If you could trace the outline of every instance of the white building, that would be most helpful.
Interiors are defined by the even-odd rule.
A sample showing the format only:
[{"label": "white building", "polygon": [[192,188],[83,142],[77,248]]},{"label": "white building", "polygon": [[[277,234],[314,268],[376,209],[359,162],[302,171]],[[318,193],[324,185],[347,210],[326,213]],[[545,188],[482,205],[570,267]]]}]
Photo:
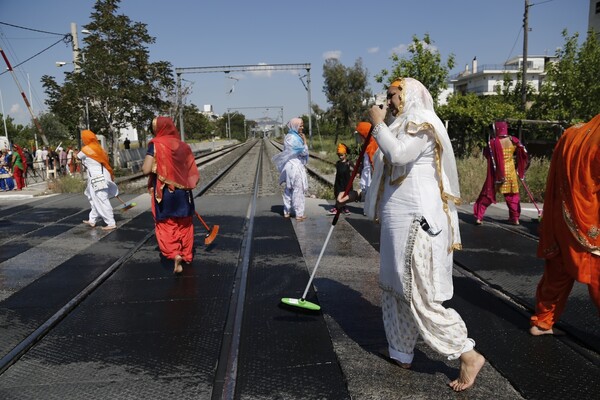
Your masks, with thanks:
[{"label": "white building", "polygon": [[[477,59],[473,59],[471,66],[467,64],[464,70],[450,78],[450,82],[454,92],[463,94],[472,93],[483,96],[488,95],[496,95],[498,87],[503,88],[505,77],[510,77],[511,83],[508,89],[513,89],[518,82],[519,74],[522,71],[523,59],[522,55],[509,60],[503,65],[486,65],[478,66]],[[555,61],[557,57],[543,56],[527,56],[527,70],[526,81],[534,90],[539,92],[540,88],[545,76],[545,67],[547,63]]]},{"label": "white building", "polygon": [[211,104],[207,104],[203,106],[203,110],[201,111],[201,115],[202,114],[208,118],[210,120],[214,121],[218,119],[219,117],[219,115],[215,114],[213,110],[213,106]]}]

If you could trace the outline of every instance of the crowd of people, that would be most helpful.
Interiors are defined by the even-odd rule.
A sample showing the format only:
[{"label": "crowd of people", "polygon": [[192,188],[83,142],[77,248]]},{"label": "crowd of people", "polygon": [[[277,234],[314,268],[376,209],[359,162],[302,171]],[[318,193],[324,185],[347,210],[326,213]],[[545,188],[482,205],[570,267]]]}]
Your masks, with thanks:
[{"label": "crowd of people", "polygon": [[31,152],[27,147],[22,147],[15,143],[8,149],[0,150],[0,191],[23,190],[27,185],[27,180],[32,179],[39,181],[60,176],[69,176],[82,172],[82,165],[80,161],[76,156],[79,151],[78,147],[69,147],[66,149],[60,146],[54,148],[45,146],[35,149],[35,146]]},{"label": "crowd of people", "polygon": [[[477,351],[460,314],[443,303],[453,297],[453,253],[462,248],[457,208],[461,199],[456,161],[446,127],[434,111],[434,102],[427,88],[416,79],[406,77],[395,80],[388,86],[386,103],[372,106],[369,111],[370,122],[359,122],[356,129],[365,147],[358,190],[344,191],[350,182],[352,166],[348,158],[348,145],[338,144],[334,191],[336,203],[332,211],[345,210],[349,202],[363,201],[365,215],[380,225],[379,285],[382,290],[381,304],[383,324],[388,344],[381,352],[403,369],[412,368],[417,340],[421,337],[426,344],[449,360],[460,360],[459,375],[448,384],[454,391],[462,391],[472,386],[485,363],[485,357]],[[559,333],[554,325],[563,313],[567,298],[575,281],[587,284],[591,298],[600,311],[600,228],[599,223],[600,115],[588,123],[569,128],[561,137],[554,151],[549,172],[537,255],[545,260],[545,271],[537,287],[535,313],[531,318],[530,333],[536,336]],[[196,213],[192,191],[201,179],[190,146],[183,142],[171,118],[158,116],[152,122],[153,139],[149,141],[142,169],[147,177],[156,237],[161,257],[171,263],[175,274],[181,274],[194,257],[194,235],[193,218]],[[66,175],[82,170],[88,175],[85,193],[91,208],[88,218],[82,222],[93,228],[102,219],[105,230],[117,229],[110,200],[119,194],[108,156],[91,130],[81,132],[83,149],[38,149],[32,154],[14,143],[11,152],[3,151],[0,160],[0,188],[22,190],[28,169],[57,169]],[[510,223],[519,224],[520,206],[518,179],[523,179],[529,163],[527,152],[518,139],[509,135],[506,121],[497,121],[484,154],[488,162],[487,177],[473,210],[477,225],[481,224],[487,207],[496,201],[496,194],[502,193],[507,203]],[[283,150],[271,159],[279,172],[279,183],[283,185],[283,216],[300,222],[306,220],[305,199],[308,188],[306,168],[309,152],[302,118],[292,118],[287,125]]]},{"label": "crowd of people", "polygon": [[[369,112],[370,122],[360,122],[356,129],[363,139],[373,136],[366,149],[358,190],[344,194],[343,190],[348,182],[351,168],[347,158],[347,146],[338,143],[335,185],[336,206],[329,211],[344,210],[349,202],[363,201],[366,215],[381,226],[379,284],[382,290],[381,307],[388,347],[380,352],[403,368],[412,368],[416,341],[420,336],[431,348],[448,358],[460,360],[459,376],[448,384],[454,391],[462,391],[472,386],[485,362],[484,356],[475,350],[475,341],[468,336],[467,327],[458,312],[442,305],[453,296],[452,270],[453,252],[462,248],[456,205],[461,203],[457,169],[452,147],[446,128],[434,111],[431,95],[419,81],[408,77],[395,80],[388,87],[386,104],[373,106]],[[537,255],[545,260],[544,273],[537,287],[535,312],[531,319],[530,333],[535,336],[563,333],[553,327],[564,311],[567,299],[575,281],[586,284],[593,302],[600,312],[600,181],[600,114],[587,124],[570,128],[563,134],[554,151],[546,186],[546,194]],[[530,159],[524,146],[516,137],[509,135],[507,121],[495,121],[493,135],[484,151],[488,164],[486,180],[473,209],[476,225],[481,225],[487,207],[496,202],[496,193],[504,196],[509,212],[509,223],[519,226],[520,212],[519,180],[523,181]],[[283,151],[272,159],[280,172],[280,182],[285,184],[283,198],[285,218],[295,208],[305,219],[303,194],[307,189],[304,176],[309,151],[291,120]]]}]

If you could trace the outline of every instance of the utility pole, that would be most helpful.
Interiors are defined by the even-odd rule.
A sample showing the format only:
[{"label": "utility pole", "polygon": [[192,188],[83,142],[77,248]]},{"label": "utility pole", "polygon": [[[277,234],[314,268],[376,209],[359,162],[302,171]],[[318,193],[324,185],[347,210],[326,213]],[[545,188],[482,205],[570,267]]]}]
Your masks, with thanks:
[{"label": "utility pole", "polygon": [[525,6],[523,22],[524,33],[523,42],[523,57],[522,64],[523,62],[522,75],[522,103],[523,111],[526,111],[527,107],[527,76],[526,78],[527,70],[527,59],[528,37],[528,11],[530,6],[529,4],[529,0],[525,0]]},{"label": "utility pole", "polygon": [[4,60],[7,66],[7,68],[10,72],[20,92],[22,97],[36,127],[42,138],[44,144],[48,146],[49,144],[48,140],[45,135],[43,131],[42,127],[37,118],[34,114],[31,106],[20,84],[10,63],[4,51],[0,47],[0,54]]},{"label": "utility pole", "polygon": [[73,58],[74,71],[79,73],[80,67],[78,63],[79,63],[79,55],[80,53],[78,36],[77,27],[76,23],[72,22],[71,25],[72,44]]}]

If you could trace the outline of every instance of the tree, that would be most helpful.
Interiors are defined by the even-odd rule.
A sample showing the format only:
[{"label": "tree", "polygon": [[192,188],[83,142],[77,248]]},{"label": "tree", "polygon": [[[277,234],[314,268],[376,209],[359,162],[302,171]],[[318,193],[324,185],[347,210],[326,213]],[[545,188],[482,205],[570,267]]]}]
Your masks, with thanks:
[{"label": "tree", "polygon": [[453,54],[449,55],[446,65],[442,65],[441,56],[434,46],[429,34],[426,34],[422,40],[413,35],[413,40],[407,50],[410,55],[407,59],[394,52],[390,58],[393,63],[391,72],[386,69],[382,70],[376,77],[376,81],[382,83],[387,76],[386,86],[399,77],[410,77],[419,80],[429,91],[436,105],[441,92],[448,87],[447,82],[450,70],[454,67],[455,63]]},{"label": "tree", "polygon": [[565,29],[563,35],[565,42],[564,46],[556,51],[558,60],[547,67],[547,74],[539,95],[531,110],[532,117],[541,119],[565,121],[567,125],[582,121],[588,121],[600,112],[600,65],[600,44],[596,35],[592,29],[588,34],[586,40],[579,48],[577,43],[578,34],[569,36]]},{"label": "tree", "polygon": [[325,82],[323,90],[331,107],[328,113],[336,125],[335,142],[338,141],[339,132],[353,129],[360,117],[366,111],[366,100],[372,95],[367,88],[367,78],[368,72],[363,66],[360,58],[356,61],[353,67],[345,67],[336,59],[331,58],[326,60],[323,69],[323,75]]},{"label": "tree", "polygon": [[489,96],[481,97],[470,93],[465,95],[455,94],[449,97],[447,104],[438,107],[437,112],[440,118],[448,123],[448,133],[452,141],[454,150],[458,156],[467,156],[477,152],[485,145],[493,122],[500,119],[509,118],[522,118],[519,104],[515,105],[505,102],[502,96]]},{"label": "tree", "polygon": [[206,115],[202,114],[196,105],[192,104],[188,106],[184,106],[183,113],[184,111],[184,124],[187,138],[199,140],[209,138],[215,129],[213,124]]},{"label": "tree", "polygon": [[[236,138],[239,140],[244,140],[245,131],[248,127],[244,125],[246,119],[245,115],[235,111],[229,114],[227,113],[223,114],[215,123],[215,129],[219,136],[223,137],[227,137],[230,131],[231,135],[231,139]],[[230,123],[229,132],[226,126]]]},{"label": "tree", "polygon": [[73,122],[85,114],[86,102],[89,112],[90,127],[95,133],[106,135],[113,155],[118,154],[118,140],[121,128],[147,126],[155,115],[169,109],[168,99],[175,88],[171,64],[165,61],[150,63],[147,45],[155,42],[155,38],[149,35],[145,24],[131,21],[126,15],[117,14],[121,0],[98,0],[91,15],[91,22],[83,27],[91,32],[83,40],[85,45],[82,49],[74,71],[65,73],[65,82],[63,86],[58,85],[52,77],[43,77],[44,86],[49,99],[47,103],[51,111],[57,114],[70,127],[82,124]]}]

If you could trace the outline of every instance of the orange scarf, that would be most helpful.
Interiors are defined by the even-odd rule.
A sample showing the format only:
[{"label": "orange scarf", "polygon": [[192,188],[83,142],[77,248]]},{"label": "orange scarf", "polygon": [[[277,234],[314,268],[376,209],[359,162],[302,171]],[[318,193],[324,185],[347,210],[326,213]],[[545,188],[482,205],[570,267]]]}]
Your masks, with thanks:
[{"label": "orange scarf", "polygon": [[[376,141],[372,138],[371,138],[366,148],[365,152],[368,156],[371,164],[373,167],[373,156],[378,149],[378,145]],[[365,122],[359,122],[356,129],[361,136],[366,139],[372,127],[371,123]]]},{"label": "orange scarf", "polygon": [[[600,114],[585,124],[581,124],[571,127],[565,131],[559,140],[554,150],[547,180],[543,219],[540,230],[540,239],[538,249],[538,257],[550,258],[557,254],[559,247],[553,217],[562,214],[571,234],[587,252],[600,251]],[[560,214],[551,211],[558,209],[562,210]]]},{"label": "orange scarf", "polygon": [[90,130],[82,130],[81,135],[82,141],[84,145],[81,150],[86,156],[95,160],[104,166],[109,172],[112,179],[114,180],[114,175],[112,167],[110,166],[109,159],[107,154],[102,147],[95,134]]},{"label": "orange scarf", "polygon": [[153,122],[153,127],[156,137],[149,142],[154,144],[154,163],[152,171],[156,174],[157,178],[156,198],[159,203],[162,199],[162,195],[165,184],[170,190],[179,189],[190,190],[195,188],[199,181],[200,175],[196,165],[194,156],[189,145],[180,140],[180,135],[171,119],[167,117],[156,117]]}]

